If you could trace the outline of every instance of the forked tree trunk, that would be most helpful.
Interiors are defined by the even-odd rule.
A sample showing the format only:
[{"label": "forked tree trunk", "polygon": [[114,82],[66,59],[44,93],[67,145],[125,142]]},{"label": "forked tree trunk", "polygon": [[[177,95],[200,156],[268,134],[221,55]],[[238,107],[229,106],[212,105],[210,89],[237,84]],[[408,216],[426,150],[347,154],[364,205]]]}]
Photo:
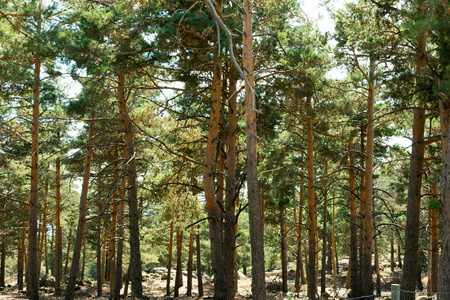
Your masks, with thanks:
[{"label": "forked tree trunk", "polygon": [[[39,190],[38,183],[38,164],[39,142],[39,134],[40,98],[40,78],[41,62],[39,57],[36,53],[34,56],[34,72],[33,95],[33,106],[32,129],[31,162],[31,184],[30,191],[29,214],[28,248],[27,271],[27,294],[29,299],[39,299],[39,282],[38,251],[37,236],[38,226],[37,222],[38,218],[38,194]],[[40,23],[38,23],[38,30],[40,30]]]},{"label": "forked tree trunk", "polygon": [[192,285],[193,265],[193,243],[194,235],[192,231],[190,232],[189,245],[188,261],[187,270],[187,292],[186,296],[192,296]]},{"label": "forked tree trunk", "polygon": [[314,188],[314,168],[313,159],[314,155],[313,152],[314,134],[313,130],[312,107],[311,100],[308,96],[307,103],[307,108],[308,112],[307,121],[307,163],[308,185],[308,254],[307,277],[307,284],[308,282],[307,293],[308,299],[315,300],[317,288],[316,281],[316,246],[317,224],[316,206]]},{"label": "forked tree trunk", "polygon": [[[424,142],[425,114],[424,109],[413,109],[414,116],[412,145],[410,165],[408,193],[408,198],[405,237],[405,251],[401,285],[401,290],[406,291],[415,291],[417,280],[418,257],[419,241],[420,219],[420,213],[421,191],[425,144]],[[415,296],[414,293],[405,292],[401,297],[405,300],[413,300]]]},{"label": "forked tree trunk", "polygon": [[222,237],[222,230],[219,209],[215,192],[214,180],[215,166],[215,160],[218,140],[221,104],[221,75],[220,66],[218,64],[213,71],[213,77],[211,97],[211,109],[204,167],[203,172],[203,181],[207,211],[208,215],[210,240],[211,246],[211,257],[214,276],[214,297],[218,299],[226,299],[227,295],[226,270],[223,258]]},{"label": "forked tree trunk", "polygon": [[79,216],[74,247],[73,253],[70,273],[68,282],[65,293],[65,300],[70,300],[74,299],[76,280],[78,275],[82,243],[85,233],[87,209],[87,200],[89,184],[91,162],[93,154],[93,150],[95,126],[94,115],[92,113],[89,129],[89,133],[84,168],[84,173],[81,194],[79,208]]},{"label": "forked tree trunk", "polygon": [[203,297],[204,293],[203,289],[202,272],[201,256],[200,241],[200,234],[199,232],[196,236],[196,256],[197,270],[198,290],[198,296],[199,298]]},{"label": "forked tree trunk", "polygon": [[237,230],[235,211],[237,195],[236,194],[236,151],[237,117],[237,99],[236,86],[237,82],[236,78],[236,69],[233,63],[230,67],[230,81],[228,95],[229,95],[228,120],[227,135],[228,151],[226,159],[226,192],[225,211],[224,234],[224,256],[228,289],[228,300],[234,299],[237,291],[237,281],[238,279],[236,275],[237,270],[236,251],[236,228]]},{"label": "forked tree trunk", "polygon": [[442,169],[443,177],[441,181],[442,183],[442,202],[443,206],[442,213],[442,227],[441,248],[441,252],[439,265],[438,288],[438,300],[449,299],[450,291],[450,146],[450,103],[447,99],[440,102],[440,117],[441,129],[442,151]]},{"label": "forked tree trunk", "polygon": [[137,298],[142,298],[142,272],[140,246],[139,214],[137,192],[135,152],[134,147],[134,134],[132,121],[128,113],[127,106],[127,100],[125,96],[125,74],[121,71],[118,77],[117,95],[121,120],[124,126],[124,136],[126,152],[128,183],[127,189],[128,189],[129,222],[130,240],[130,268],[131,290],[132,297]]},{"label": "forked tree trunk", "polygon": [[256,118],[256,99],[252,99],[252,94],[254,94],[253,55],[253,42],[252,22],[253,0],[244,0],[243,35],[243,66],[247,73],[247,79],[250,86],[246,83],[245,87],[246,97],[246,108],[245,112],[246,118],[246,142],[247,164],[246,163],[249,212],[250,240],[251,244],[252,270],[252,298],[258,300],[265,300],[265,278],[263,216],[260,204],[260,193],[258,183],[257,160],[257,141]]},{"label": "forked tree trunk", "polygon": [[176,239],[177,243],[176,242],[177,252],[177,265],[175,282],[174,297],[179,297],[179,288],[183,286],[182,273],[182,247],[183,235],[183,231],[177,231],[176,235]]},{"label": "forked tree trunk", "polygon": [[282,207],[281,214],[281,226],[280,230],[281,240],[281,257],[282,279],[282,290],[283,294],[288,292],[288,287],[287,272],[288,274],[287,265],[287,234],[286,213],[286,209]]},{"label": "forked tree trunk", "polygon": [[357,194],[355,171],[355,154],[353,146],[353,140],[349,139],[348,145],[349,151],[349,187],[350,193],[349,197],[350,213],[350,260],[349,264],[350,270],[350,285],[351,293],[349,297],[358,297],[360,294],[360,287],[361,285],[359,281],[360,277],[359,275],[358,248],[357,210],[357,201],[356,192]]}]

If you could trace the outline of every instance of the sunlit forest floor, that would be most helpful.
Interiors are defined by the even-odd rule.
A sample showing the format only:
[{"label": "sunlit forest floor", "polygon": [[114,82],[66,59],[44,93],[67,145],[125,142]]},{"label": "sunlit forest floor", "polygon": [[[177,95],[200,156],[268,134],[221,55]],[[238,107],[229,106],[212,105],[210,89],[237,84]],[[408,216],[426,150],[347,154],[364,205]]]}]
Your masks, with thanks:
[{"label": "sunlit forest floor", "polygon": [[[281,293],[281,270],[277,268],[266,273],[267,299],[301,299],[306,297],[306,284],[302,285],[301,289],[299,294],[294,293],[295,273],[295,268],[294,264],[289,264],[288,283],[289,292],[286,294]],[[144,278],[143,285],[144,295],[152,299],[173,299],[173,280],[172,283],[172,292],[170,297],[165,296],[166,280],[148,273],[144,273]],[[337,276],[337,285],[336,294],[333,290],[333,278],[332,274],[327,273],[327,279],[326,290],[329,298],[346,299],[349,291],[345,286],[348,266],[348,260],[343,259],[339,261],[340,272]],[[401,275],[401,269],[396,267],[394,273],[391,273],[390,265],[386,262],[380,262],[381,276],[382,298],[390,298],[391,288],[391,283],[400,283]],[[109,299],[109,284],[103,284],[103,297],[96,297],[97,292],[95,283],[85,280],[83,285],[77,286],[76,297],[78,299],[96,298],[97,299]],[[16,278],[7,279],[7,287],[0,292],[0,299],[27,299],[24,291],[17,291]],[[239,288],[235,299],[251,299],[251,278],[245,276],[240,273],[239,284]],[[186,296],[187,281],[185,276],[183,276],[183,286],[179,291],[180,297],[177,299],[198,299],[197,279],[193,278],[193,296],[189,297]],[[213,285],[211,280],[206,276],[204,276],[204,299],[212,299],[213,295]],[[53,295],[54,289],[50,287],[41,288],[41,299],[62,299]],[[422,280],[426,290],[426,276],[423,276]],[[376,281],[376,274],[374,274],[374,285]],[[320,280],[318,290],[320,291]],[[130,286],[128,294],[130,296]]]}]

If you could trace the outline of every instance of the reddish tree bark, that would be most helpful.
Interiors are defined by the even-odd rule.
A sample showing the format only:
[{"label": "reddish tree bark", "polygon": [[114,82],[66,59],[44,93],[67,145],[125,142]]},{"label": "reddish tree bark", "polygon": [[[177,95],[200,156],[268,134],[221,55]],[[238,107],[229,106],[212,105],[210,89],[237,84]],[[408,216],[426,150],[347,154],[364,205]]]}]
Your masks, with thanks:
[{"label": "reddish tree bark", "polygon": [[257,160],[257,138],[255,100],[251,95],[254,95],[253,54],[253,42],[252,22],[253,0],[244,0],[243,35],[243,66],[247,73],[247,81],[245,86],[246,96],[246,108],[245,112],[246,118],[246,142],[247,164],[246,163],[249,212],[250,238],[251,244],[252,270],[252,299],[261,300],[265,299],[265,276],[264,253],[263,220],[262,209],[260,203],[260,193],[258,183]]}]

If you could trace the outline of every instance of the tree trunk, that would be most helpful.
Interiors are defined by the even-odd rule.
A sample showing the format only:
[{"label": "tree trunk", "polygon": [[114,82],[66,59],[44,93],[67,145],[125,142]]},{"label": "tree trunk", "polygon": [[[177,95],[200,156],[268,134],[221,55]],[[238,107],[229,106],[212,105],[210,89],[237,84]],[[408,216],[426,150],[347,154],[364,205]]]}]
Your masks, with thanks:
[{"label": "tree trunk", "polygon": [[173,241],[173,230],[174,232],[173,220],[170,225],[170,235],[169,246],[168,263],[167,268],[168,272],[167,275],[166,292],[166,296],[170,296],[170,286],[172,261],[172,257]]},{"label": "tree trunk", "polygon": [[39,123],[40,109],[39,105],[40,99],[40,78],[41,62],[39,57],[36,53],[34,56],[34,72],[33,95],[33,108],[32,131],[31,160],[31,184],[30,191],[29,214],[28,248],[28,256],[26,272],[27,272],[27,294],[29,299],[39,299],[39,284],[38,251],[37,236],[38,226],[37,222],[38,218],[38,194],[39,190],[38,183],[38,164],[39,142]]},{"label": "tree trunk", "polygon": [[192,231],[190,233],[189,246],[188,261],[187,270],[188,274],[187,279],[187,292],[186,296],[192,296],[192,287],[193,259],[193,241],[194,235]]},{"label": "tree trunk", "polygon": [[96,266],[97,292],[97,296],[100,297],[102,296],[102,283],[103,279],[102,274],[102,249],[101,228],[101,216],[100,218],[101,210],[101,201],[100,203],[101,197],[100,190],[101,184],[100,177],[97,177],[98,181],[98,205],[97,212],[98,210],[97,221],[97,231],[96,236],[97,240],[96,257]]},{"label": "tree trunk", "polygon": [[107,220],[105,219],[103,223],[103,235],[102,252],[101,267],[101,271],[102,279],[105,280],[107,279],[107,256],[107,246],[108,242],[107,239],[108,235],[108,231]]},{"label": "tree trunk", "polygon": [[362,204],[362,239],[361,272],[361,279],[364,284],[362,286],[362,296],[368,296],[373,295],[372,264],[372,242],[373,238],[372,209],[373,173],[374,134],[374,113],[375,83],[374,77],[375,69],[375,61],[371,56],[370,60],[369,73],[369,87],[366,134],[367,134],[366,145],[365,172],[365,183]]},{"label": "tree trunk", "polygon": [[[379,261],[379,257],[378,244],[377,242],[378,240],[376,236],[374,238],[374,262],[376,274],[376,293],[377,295],[381,295],[381,278]],[[376,225],[375,220],[374,222],[374,228]]]},{"label": "tree trunk", "polygon": [[[439,210],[436,208],[430,208],[431,226],[431,271],[430,277],[431,285],[428,286],[428,290],[431,292],[437,292],[438,273],[439,247]],[[432,191],[434,203],[440,203],[437,200],[437,182],[432,182]]]},{"label": "tree trunk", "polygon": [[177,252],[177,265],[175,282],[174,297],[179,297],[179,288],[183,286],[182,273],[182,247],[183,235],[183,231],[177,231],[176,238],[177,244],[176,242]]},{"label": "tree trunk", "polygon": [[315,300],[317,288],[316,281],[316,246],[317,224],[316,208],[314,186],[314,169],[313,158],[314,156],[313,151],[314,135],[313,128],[312,109],[311,98],[308,96],[307,103],[307,108],[308,112],[307,121],[307,160],[308,182],[308,255],[307,278],[308,283],[307,292],[308,299]]},{"label": "tree trunk", "polygon": [[359,297],[361,293],[360,292],[359,272],[358,253],[358,234],[357,221],[358,223],[357,214],[357,201],[356,192],[357,194],[355,171],[355,154],[353,146],[353,140],[349,139],[348,145],[349,151],[349,185],[350,195],[349,199],[350,211],[350,260],[349,264],[350,276],[350,286],[351,292],[349,297]]},{"label": "tree trunk", "polygon": [[249,212],[250,238],[251,244],[252,272],[252,295],[253,299],[260,300],[265,299],[265,277],[264,254],[263,220],[262,209],[260,205],[260,193],[258,185],[257,160],[257,141],[256,118],[256,99],[252,99],[254,94],[253,55],[253,43],[252,20],[253,0],[244,0],[243,35],[243,66],[247,73],[247,79],[250,86],[246,82],[245,86],[246,100],[246,108],[245,112],[246,118],[246,144],[247,162],[246,166],[247,172],[247,181]]},{"label": "tree trunk", "polygon": [[282,279],[282,290],[283,294],[288,292],[288,288],[287,273],[288,273],[287,266],[287,234],[286,213],[286,209],[283,207],[281,210],[281,226],[280,230],[281,240],[281,257]]},{"label": "tree trunk", "polygon": [[2,240],[1,256],[0,269],[0,287],[5,287],[5,271],[6,253],[6,248],[7,240],[6,235],[4,232],[1,234]]},{"label": "tree trunk", "polygon": [[391,265],[391,271],[392,275],[390,276],[393,276],[395,269],[395,253],[394,244],[394,240],[391,236],[390,242],[391,246],[391,262],[390,267]]},{"label": "tree trunk", "polygon": [[294,221],[296,224],[297,241],[296,260],[296,266],[295,289],[295,293],[299,293],[301,285],[305,284],[305,280],[303,268],[302,249],[302,233],[303,205],[303,178],[301,179],[300,190],[299,194],[300,200],[298,218],[298,223],[296,217],[296,212],[294,209]]},{"label": "tree trunk", "polygon": [[[120,291],[123,284],[122,280],[123,266],[123,258],[124,236],[124,228],[125,208],[126,192],[126,188],[127,180],[125,176],[122,176],[121,183],[121,188],[119,210],[118,230],[117,237],[118,238],[117,245],[117,249],[115,278],[114,295],[114,299],[120,299]],[[126,151],[124,151],[124,156],[126,156]]]},{"label": "tree trunk", "polygon": [[204,293],[203,289],[202,272],[201,258],[200,239],[200,234],[199,232],[196,236],[196,247],[197,255],[196,253],[197,265],[197,270],[198,290],[198,296],[199,298],[203,297]]},{"label": "tree trunk", "polygon": [[337,271],[338,273],[337,267],[337,263],[336,265],[337,258],[335,255],[336,251],[335,234],[335,196],[333,193],[333,200],[332,219],[332,235],[331,246],[332,258],[333,278],[333,288],[336,295],[337,287]]},{"label": "tree trunk", "polygon": [[90,122],[89,135],[87,146],[86,157],[85,159],[83,180],[81,194],[79,208],[79,216],[74,247],[72,260],[70,273],[68,282],[65,293],[65,300],[70,300],[74,298],[76,280],[78,275],[79,266],[81,251],[82,243],[85,233],[87,209],[87,200],[89,184],[91,162],[93,154],[94,135],[95,127],[94,114],[92,114]]},{"label": "tree trunk", "polygon": [[[322,249],[321,282],[321,293],[322,297],[325,297],[326,289],[326,265],[327,243],[327,223],[328,211],[327,204],[328,206],[327,199],[327,190],[325,190],[324,193],[324,197],[323,218],[323,224],[322,245]],[[325,176],[327,176],[328,170],[328,164],[326,160],[325,165]]]},{"label": "tree trunk", "polygon": [[44,206],[42,214],[41,233],[39,250],[38,261],[38,271],[39,277],[41,272],[42,256],[44,252],[44,250],[45,242],[44,244],[46,233],[47,235],[47,204],[48,190],[49,186],[47,181],[45,188],[45,191]]},{"label": "tree trunk", "polygon": [[401,254],[402,256],[401,251],[401,242],[399,242],[401,241],[397,242],[397,247],[398,261],[398,265],[400,268],[404,268],[403,267],[402,259]]},{"label": "tree trunk", "polygon": [[[50,272],[51,276],[54,276],[55,272],[54,265],[54,256],[53,251],[54,247],[55,235],[55,229],[53,223],[52,225],[52,238],[50,244]],[[55,284],[56,286],[56,283]]]},{"label": "tree trunk", "polygon": [[133,125],[128,113],[125,92],[125,74],[121,71],[118,77],[118,84],[117,88],[119,108],[120,112],[121,120],[124,126],[124,136],[127,160],[128,190],[129,219],[130,243],[130,268],[131,290],[132,298],[142,298],[142,272],[140,248],[139,217],[137,191],[136,172]]},{"label": "tree trunk", "polygon": [[229,99],[227,135],[228,151],[226,159],[226,190],[225,213],[224,236],[224,256],[226,272],[226,277],[228,288],[228,300],[234,299],[237,291],[237,278],[236,274],[237,270],[236,251],[236,228],[237,230],[235,211],[237,195],[236,192],[236,142],[237,120],[237,99],[236,86],[237,82],[236,78],[236,69],[233,63],[230,67]]},{"label": "tree trunk", "polygon": [[[24,275],[24,263],[26,252],[25,246],[26,232],[26,216],[25,211],[24,212],[24,214],[22,224],[21,237],[19,241],[18,258],[18,291],[22,291],[24,287],[24,283],[23,279]],[[24,205],[24,210],[26,211],[26,206]]]},{"label": "tree trunk", "polygon": [[[110,277],[109,275],[110,283],[110,295],[113,295],[114,291],[115,281],[115,275],[116,262],[115,258],[116,252],[116,236],[117,210],[118,186],[117,183],[113,190],[111,200],[111,219],[109,227],[109,244],[108,251],[109,271]],[[118,165],[116,161],[113,165],[114,171],[113,177],[116,182],[118,181],[119,172],[118,171]],[[116,158],[118,154],[116,151]]]},{"label": "tree trunk", "polygon": [[45,237],[44,246],[44,251],[45,267],[45,274],[47,275],[49,274],[49,270],[48,251],[48,236],[47,234],[43,237]]},{"label": "tree trunk", "polygon": [[221,102],[221,79],[220,66],[217,64],[213,72],[213,77],[211,99],[211,109],[207,142],[206,151],[205,163],[203,171],[203,182],[208,216],[211,248],[211,257],[214,276],[214,294],[217,299],[226,299],[227,295],[226,272],[223,258],[222,237],[222,231],[219,211],[214,186],[215,160],[217,148],[219,129]]},{"label": "tree trunk", "polygon": [[444,100],[440,102],[440,117],[441,129],[442,151],[442,168],[443,177],[441,181],[442,189],[442,202],[443,206],[442,213],[442,225],[441,248],[441,252],[439,265],[438,288],[438,293],[446,293],[444,294],[438,294],[438,300],[449,299],[450,291],[450,149],[449,145],[450,141],[449,137],[450,135],[450,104],[448,100]]},{"label": "tree trunk", "polygon": [[85,269],[86,255],[86,228],[83,237],[83,256],[81,272],[81,280],[84,280]]},{"label": "tree trunk", "polygon": [[[63,257],[62,238],[61,215],[61,196],[60,192],[61,186],[61,167],[59,155],[56,159],[56,163],[55,170],[56,174],[55,183],[55,224],[56,222],[55,231],[55,293],[56,296],[60,296],[62,291],[61,290],[61,285],[63,266]],[[60,141],[60,133],[58,130],[57,134],[57,138],[58,144]]]},{"label": "tree trunk", "polygon": [[[420,215],[421,189],[425,145],[424,141],[425,117],[425,111],[422,109],[413,109],[414,115],[413,134],[411,155],[409,176],[408,197],[406,225],[405,236],[405,250],[401,286],[401,290],[406,291],[415,291],[416,283],[416,277],[418,265],[417,259],[419,245]],[[401,296],[406,300],[414,300],[415,294],[406,292]]]}]

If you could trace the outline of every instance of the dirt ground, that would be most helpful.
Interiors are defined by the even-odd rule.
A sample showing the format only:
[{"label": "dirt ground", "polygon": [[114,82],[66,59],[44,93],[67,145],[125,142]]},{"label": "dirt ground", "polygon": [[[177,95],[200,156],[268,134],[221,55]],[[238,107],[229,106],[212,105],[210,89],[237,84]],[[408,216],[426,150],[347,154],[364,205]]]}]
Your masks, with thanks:
[{"label": "dirt ground", "polygon": [[[289,293],[285,294],[281,293],[281,270],[278,268],[266,273],[267,299],[304,299],[306,296],[306,284],[302,286],[299,294],[294,294],[295,270],[294,264],[290,264],[288,268],[289,271],[288,280]],[[171,282],[172,292],[170,297],[165,296],[166,280],[163,280],[156,276],[152,276],[148,274],[143,282],[143,293],[150,299],[173,299],[173,279]],[[346,299],[349,291],[345,287],[347,271],[347,261],[343,260],[339,262],[341,271],[337,277],[337,288],[335,292],[333,289],[333,278],[331,274],[327,274],[327,279],[326,290],[329,298]],[[396,268],[393,274],[388,264],[381,264],[381,273],[382,298],[390,298],[391,283],[400,283],[401,273],[401,268]],[[97,299],[109,299],[109,285],[103,284],[103,297],[96,297],[96,284],[87,282],[86,284],[77,287],[76,295],[76,299],[96,298]],[[25,292],[17,290],[15,279],[11,279],[7,281],[7,287],[0,292],[0,299],[26,299]],[[251,299],[251,278],[245,276],[240,273],[236,299],[240,300],[245,299]],[[179,291],[180,297],[177,299],[198,299],[198,292],[197,279],[193,278],[193,296],[189,297],[185,296],[187,284],[186,277],[183,275],[183,286]],[[204,277],[203,281],[204,287],[204,299],[212,299],[213,295],[213,286],[212,282],[208,277]],[[41,294],[41,299],[62,299],[62,297],[57,297],[53,296],[53,288],[42,288],[40,292]],[[422,280],[426,289],[426,275]],[[374,273],[374,285],[376,281],[376,278]],[[319,292],[320,290],[320,281],[319,283]]]}]

